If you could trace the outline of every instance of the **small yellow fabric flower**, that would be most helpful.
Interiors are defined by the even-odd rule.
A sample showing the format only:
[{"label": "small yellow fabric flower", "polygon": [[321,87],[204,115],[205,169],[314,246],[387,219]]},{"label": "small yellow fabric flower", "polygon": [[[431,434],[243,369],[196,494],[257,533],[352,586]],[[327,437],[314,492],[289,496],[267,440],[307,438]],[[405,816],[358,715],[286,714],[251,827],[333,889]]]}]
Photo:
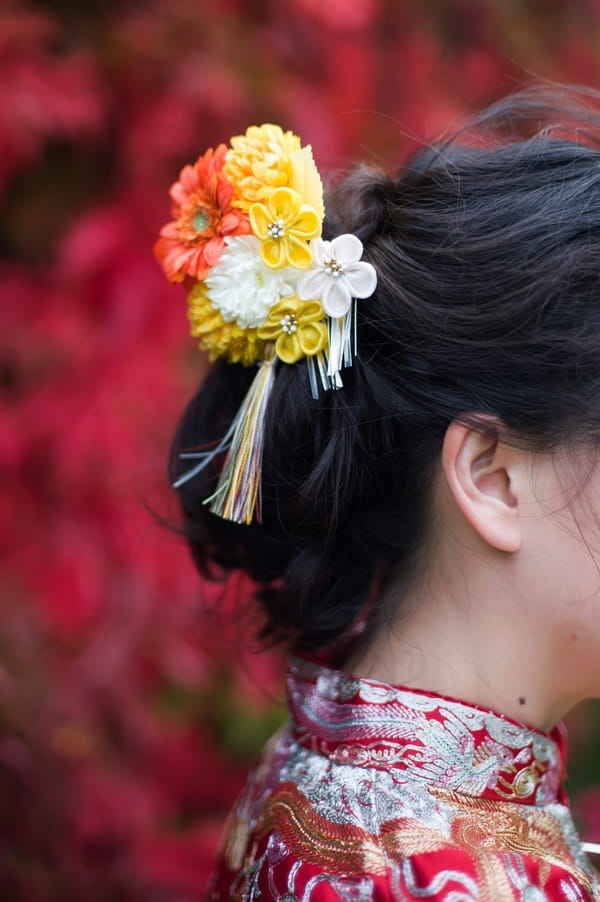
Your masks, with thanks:
[{"label": "small yellow fabric flower", "polygon": [[225,159],[224,173],[234,189],[233,205],[247,212],[251,204],[265,200],[274,188],[291,185],[294,178],[294,166],[293,155],[301,149],[300,138],[290,131],[284,132],[279,125],[265,124],[260,126],[249,127],[245,134],[233,137]]},{"label": "small yellow fabric flower", "polygon": [[302,301],[296,296],[283,299],[272,307],[265,323],[256,330],[259,338],[266,342],[275,342],[275,350],[278,357],[286,364],[294,363],[304,357],[312,356],[327,348],[328,332],[326,324],[322,321],[325,315],[320,303],[316,300]]},{"label": "small yellow fabric flower", "polygon": [[263,262],[275,270],[288,265],[298,269],[308,268],[312,261],[312,252],[307,242],[321,233],[321,220],[314,208],[302,202],[302,198],[294,190],[283,187],[272,191],[266,202],[253,204],[249,211],[250,222],[254,233],[262,242],[260,251]]},{"label": "small yellow fabric flower", "polygon": [[255,328],[242,329],[234,322],[226,322],[221,313],[212,306],[204,282],[198,282],[188,296],[188,316],[191,326],[191,334],[199,339],[199,347],[208,352],[211,360],[222,357],[232,363],[241,363],[247,366],[254,364],[264,357],[264,341],[259,338]]}]

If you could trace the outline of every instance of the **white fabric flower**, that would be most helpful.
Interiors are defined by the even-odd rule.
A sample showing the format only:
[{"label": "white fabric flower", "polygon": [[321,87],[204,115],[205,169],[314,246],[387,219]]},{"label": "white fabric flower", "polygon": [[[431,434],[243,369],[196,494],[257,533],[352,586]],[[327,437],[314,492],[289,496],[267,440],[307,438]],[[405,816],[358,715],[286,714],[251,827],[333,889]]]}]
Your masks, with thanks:
[{"label": "white fabric flower", "polygon": [[352,234],[344,234],[328,242],[317,237],[310,242],[314,262],[301,276],[298,283],[298,295],[303,300],[320,299],[323,308],[327,315],[333,318],[343,317],[348,311],[353,298],[367,298],[373,294],[377,281],[376,271],[370,263],[360,262],[363,251],[363,245],[359,238]]},{"label": "white fabric flower", "polygon": [[297,274],[289,268],[274,270],[266,266],[260,258],[260,240],[253,236],[237,236],[225,238],[225,247],[218,262],[211,268],[205,280],[208,296],[213,307],[219,310],[226,322],[236,322],[241,329],[256,328],[264,323],[272,306],[282,298],[294,294]]}]

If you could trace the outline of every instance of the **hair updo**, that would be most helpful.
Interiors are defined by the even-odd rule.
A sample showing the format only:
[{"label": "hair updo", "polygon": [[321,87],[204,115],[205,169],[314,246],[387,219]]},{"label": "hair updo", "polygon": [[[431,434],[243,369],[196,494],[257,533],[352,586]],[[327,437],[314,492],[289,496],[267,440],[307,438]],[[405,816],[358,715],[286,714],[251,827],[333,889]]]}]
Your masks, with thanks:
[{"label": "hair updo", "polygon": [[[325,238],[352,231],[366,244],[364,258],[375,266],[379,282],[374,296],[357,304],[358,358],[343,374],[344,388],[312,398],[305,361],[280,367],[267,412],[262,475],[262,524],[238,525],[211,514],[202,502],[215,490],[219,461],[179,488],[185,533],[198,568],[209,577],[240,569],[252,577],[265,612],[262,639],[287,641],[293,650],[330,650],[361,616],[364,639],[381,625],[383,605],[377,602],[393,584],[397,600],[414,577],[428,533],[432,479],[449,423],[484,412],[500,419],[514,440],[534,449],[549,450],[579,441],[598,441],[600,428],[600,115],[596,110],[600,94],[530,90],[498,103],[455,136],[418,152],[395,180],[378,171],[359,167],[328,198]],[[253,378],[254,369],[217,361],[187,408],[174,438],[170,466],[172,482],[187,467],[177,457],[182,449],[215,443],[225,434]]]}]

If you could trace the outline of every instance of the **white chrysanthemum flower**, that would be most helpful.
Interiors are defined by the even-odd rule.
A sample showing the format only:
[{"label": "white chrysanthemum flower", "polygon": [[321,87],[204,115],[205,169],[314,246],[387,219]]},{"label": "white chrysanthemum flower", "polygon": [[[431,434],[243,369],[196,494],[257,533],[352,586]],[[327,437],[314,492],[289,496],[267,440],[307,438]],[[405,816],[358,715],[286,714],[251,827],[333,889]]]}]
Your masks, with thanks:
[{"label": "white chrysanthemum flower", "polygon": [[260,240],[253,236],[237,236],[225,238],[225,247],[218,262],[213,266],[205,280],[207,294],[213,307],[219,311],[226,322],[236,322],[241,329],[256,328],[264,323],[272,306],[282,298],[295,294],[298,275],[288,267],[274,271],[263,263],[260,256]]}]

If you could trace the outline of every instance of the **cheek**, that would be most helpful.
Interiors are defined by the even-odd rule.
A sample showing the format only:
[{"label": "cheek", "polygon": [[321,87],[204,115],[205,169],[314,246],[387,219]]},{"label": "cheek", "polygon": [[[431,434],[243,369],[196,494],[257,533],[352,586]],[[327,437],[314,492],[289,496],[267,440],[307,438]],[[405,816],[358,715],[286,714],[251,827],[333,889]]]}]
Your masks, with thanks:
[{"label": "cheek", "polygon": [[573,695],[579,697],[600,696],[600,473],[582,467],[577,474],[568,467],[555,480],[556,472],[553,466],[544,474],[547,478],[536,494],[536,501],[525,518],[528,582],[531,598],[539,605],[535,612],[536,628],[549,637],[553,647],[556,670],[554,674],[559,690],[573,688]]},{"label": "cheek", "polygon": [[556,657],[557,675],[563,687],[570,685],[576,687],[576,695],[580,698],[600,698],[600,611],[589,612],[589,607],[583,606],[581,610],[572,611],[570,621],[565,620],[563,631],[559,638]]},{"label": "cheek", "polygon": [[546,473],[545,488],[549,493],[539,507],[544,522],[540,524],[541,540],[545,545],[546,562],[556,581],[557,588],[564,587],[573,601],[586,599],[596,595],[600,585],[600,468],[595,460],[580,458],[576,461],[568,460],[552,464],[552,470]]},{"label": "cheek", "polygon": [[600,697],[600,528],[595,515],[589,509],[589,504],[585,503],[579,510],[573,512],[573,516],[568,523],[563,522],[554,537],[551,556],[554,587],[548,585],[549,597],[555,597],[557,634],[559,639],[558,660],[569,670],[570,678],[576,680],[584,689],[586,695]]},{"label": "cheek", "polygon": [[565,604],[566,612],[574,618],[584,618],[592,614],[596,608],[600,590],[600,531],[596,522],[578,515],[566,517],[566,512],[554,531],[548,548],[550,561],[549,566],[555,581],[555,591]]},{"label": "cheek", "polygon": [[600,657],[600,523],[590,507],[589,497],[558,510],[547,511],[533,518],[529,525],[527,570],[529,586],[542,605],[541,612],[548,626],[553,625],[569,638],[570,647],[588,634],[596,643],[596,651]]},{"label": "cheek", "polygon": [[569,552],[572,559],[571,568],[574,569],[578,563],[582,570],[580,577],[582,584],[587,579],[588,589],[591,591],[596,581],[593,574],[600,579],[600,476],[597,465],[593,473],[579,488],[576,494],[565,509],[557,515],[558,523],[562,529],[567,553],[562,553],[562,558],[569,561]]}]

